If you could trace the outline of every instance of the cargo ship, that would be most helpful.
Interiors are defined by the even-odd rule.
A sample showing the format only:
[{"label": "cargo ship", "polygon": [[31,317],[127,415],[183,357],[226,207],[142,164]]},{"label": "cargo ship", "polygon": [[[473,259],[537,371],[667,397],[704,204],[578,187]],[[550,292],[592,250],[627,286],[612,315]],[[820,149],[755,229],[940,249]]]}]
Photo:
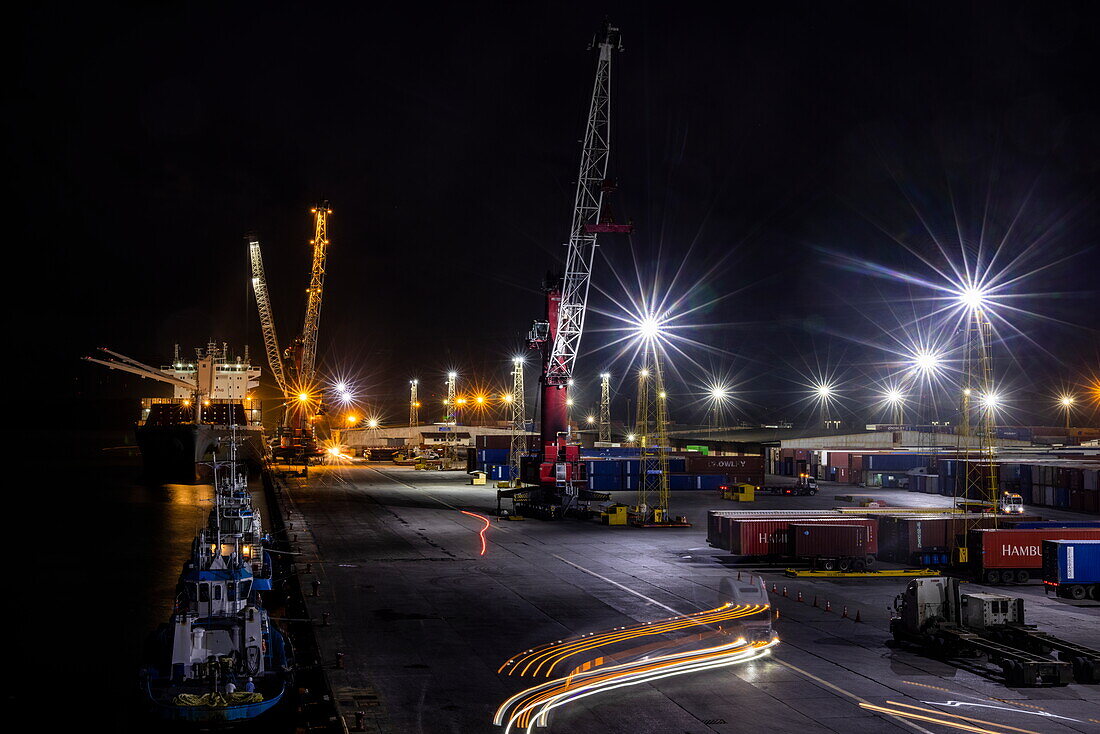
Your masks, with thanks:
[{"label": "cargo ship", "polygon": [[195,420],[196,401],[194,393],[181,384],[174,384],[174,395],[169,398],[144,398],[136,435],[147,477],[180,483],[190,483],[209,480],[209,465],[218,442],[230,439],[235,430],[240,443],[240,460],[254,468],[261,464],[267,450],[263,435],[260,401],[253,399],[252,395],[262,370],[250,364],[246,348],[244,356],[229,357],[228,346],[211,342],[203,349],[197,349],[194,361],[183,361],[177,346],[172,364],[161,367],[160,371],[183,383],[197,384],[200,366],[208,362],[212,370],[211,384],[199,402],[199,418]]},{"label": "cargo ship", "polygon": [[261,420],[261,403],[253,397],[262,370],[249,363],[247,346],[243,356],[230,357],[228,345],[211,342],[204,348],[196,349],[194,359],[183,359],[177,344],[172,364],[156,368],[101,347],[110,359],[84,358],[88,361],[171,385],[174,389],[171,397],[142,398],[141,416],[136,427],[136,439],[142,455],[146,478],[175,483],[192,483],[210,481],[210,465],[218,442],[231,439],[235,430],[240,442],[240,460],[251,467],[258,467],[268,455]]}]

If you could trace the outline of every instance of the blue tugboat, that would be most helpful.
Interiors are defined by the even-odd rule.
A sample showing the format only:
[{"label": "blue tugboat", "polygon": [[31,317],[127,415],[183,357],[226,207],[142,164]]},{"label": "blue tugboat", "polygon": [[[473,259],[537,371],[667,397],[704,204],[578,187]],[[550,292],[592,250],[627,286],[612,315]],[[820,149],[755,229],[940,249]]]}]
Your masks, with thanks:
[{"label": "blue tugboat", "polygon": [[[257,528],[252,522],[250,502],[226,503],[227,487],[219,485],[215,466],[215,492],[211,523],[193,539],[191,559],[185,564],[179,582],[176,608],[168,623],[160,628],[154,638],[154,657],[142,671],[142,686],[155,716],[165,720],[207,726],[226,725],[254,720],[278,705],[292,680],[290,645],[257,600],[252,556],[259,552]],[[222,522],[228,516],[232,521],[229,534],[222,534]]]}]

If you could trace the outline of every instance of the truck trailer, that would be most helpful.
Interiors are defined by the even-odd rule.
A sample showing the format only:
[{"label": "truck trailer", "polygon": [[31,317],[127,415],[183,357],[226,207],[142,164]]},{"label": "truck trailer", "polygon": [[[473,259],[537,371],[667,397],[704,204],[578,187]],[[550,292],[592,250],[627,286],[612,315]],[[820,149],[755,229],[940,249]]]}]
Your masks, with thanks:
[{"label": "truck trailer", "polygon": [[[944,659],[983,657],[1002,671],[1006,685],[1018,687],[1065,686],[1075,678],[1080,683],[1093,683],[1100,679],[1100,652],[1051,636],[1024,622],[1024,599],[985,593],[961,593],[959,579],[946,577],[912,579],[903,593],[895,599],[890,629],[896,643],[917,645],[933,657]],[[1048,657],[1051,651],[1058,651],[1058,660]]]},{"label": "truck trailer", "polygon": [[975,579],[989,584],[1024,583],[1041,574],[1043,566],[1042,543],[1046,540],[1100,540],[1100,528],[1067,528],[1015,529],[999,528],[995,529],[976,529],[970,531],[967,544],[967,562]]},{"label": "truck trailer", "polygon": [[1042,544],[1042,570],[1043,582],[1048,590],[1053,589],[1058,596],[1077,600],[1090,599],[1100,600],[1100,540],[1044,540]]}]

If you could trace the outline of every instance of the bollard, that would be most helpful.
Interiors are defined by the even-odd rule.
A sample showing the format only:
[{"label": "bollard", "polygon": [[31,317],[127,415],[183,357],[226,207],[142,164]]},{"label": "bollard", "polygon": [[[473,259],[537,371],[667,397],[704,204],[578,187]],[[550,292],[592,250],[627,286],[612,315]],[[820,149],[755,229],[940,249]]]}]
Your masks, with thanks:
[{"label": "bollard", "polygon": [[365,731],[365,712],[361,711],[355,711],[355,731]]},{"label": "bollard", "polygon": [[322,615],[322,625],[324,626],[328,626],[329,624],[329,616],[330,616],[329,612],[323,612]]},{"label": "bollard", "polygon": [[294,524],[295,523],[292,522],[288,523],[288,530],[293,530]]},{"label": "bollard", "polygon": [[803,602],[803,595],[801,591],[798,591],[797,596],[797,602],[799,602],[799,603]]},{"label": "bollard", "polygon": [[842,618],[849,618],[847,606],[845,605],[844,604],[842,611]]},{"label": "bollard", "polygon": [[298,542],[298,535],[296,532],[293,536],[293,538],[292,542]]},{"label": "bollard", "polygon": [[826,599],[824,611],[828,613],[829,612],[831,612],[831,603],[827,600]]},{"label": "bollard", "polygon": [[818,599],[816,595],[814,597],[813,603],[813,607],[817,608],[818,606]]},{"label": "bollard", "polygon": [[862,622],[861,617],[860,610],[857,610],[856,615],[854,620],[857,624]]},{"label": "bollard", "polygon": [[739,581],[742,580],[741,573],[742,572],[738,571],[737,578]]},{"label": "bollard", "polygon": [[311,562],[307,562],[305,572],[306,574],[312,573],[312,564]]},{"label": "bollard", "polygon": [[788,590],[786,586],[784,586],[782,590],[782,593],[783,597],[788,597]]},{"label": "bollard", "polygon": [[315,579],[311,582],[312,586],[312,596],[316,597],[318,594],[319,588],[321,584],[320,580]]},{"label": "bollard", "polygon": [[336,667],[340,669],[344,669],[344,653],[340,652],[336,652]]}]

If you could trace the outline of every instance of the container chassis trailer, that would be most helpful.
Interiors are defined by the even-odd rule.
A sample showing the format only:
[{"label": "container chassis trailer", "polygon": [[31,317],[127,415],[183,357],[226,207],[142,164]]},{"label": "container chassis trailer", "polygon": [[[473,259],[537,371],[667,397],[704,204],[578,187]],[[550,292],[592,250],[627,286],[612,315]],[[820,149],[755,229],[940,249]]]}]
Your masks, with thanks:
[{"label": "container chassis trailer", "polygon": [[[1100,683],[1100,652],[1050,635],[1024,622],[1024,600],[997,594],[962,594],[959,579],[945,577],[913,579],[895,601],[890,627],[895,642],[912,644],[941,659],[985,657],[991,664],[1000,667],[1007,685],[1013,687],[1064,686],[1075,679],[1080,683]],[[1051,651],[1058,651],[1058,660],[1047,657]]]}]

